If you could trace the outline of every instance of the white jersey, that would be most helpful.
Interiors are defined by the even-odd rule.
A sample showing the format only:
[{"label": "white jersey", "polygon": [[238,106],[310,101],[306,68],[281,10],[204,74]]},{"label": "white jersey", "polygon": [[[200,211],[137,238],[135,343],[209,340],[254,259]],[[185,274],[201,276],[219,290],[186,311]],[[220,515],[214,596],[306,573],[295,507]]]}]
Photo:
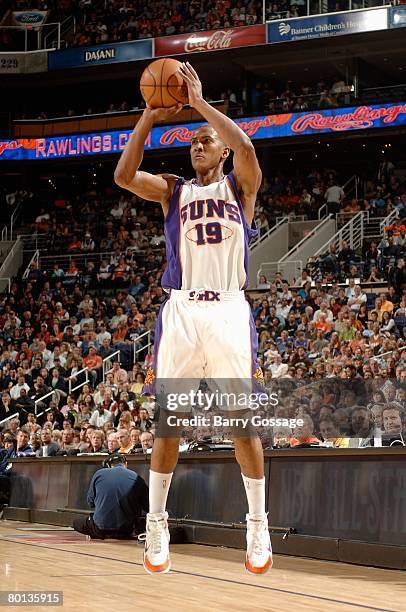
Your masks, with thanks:
[{"label": "white jersey", "polygon": [[234,175],[230,173],[221,180],[206,186],[199,186],[195,179],[188,181],[178,178],[169,205],[168,213],[165,219],[165,231],[167,255],[167,267],[162,279],[162,286],[166,289],[202,289],[228,291],[236,291],[244,289],[247,285],[248,259],[248,249],[249,241],[256,232],[248,227],[236,186]]}]

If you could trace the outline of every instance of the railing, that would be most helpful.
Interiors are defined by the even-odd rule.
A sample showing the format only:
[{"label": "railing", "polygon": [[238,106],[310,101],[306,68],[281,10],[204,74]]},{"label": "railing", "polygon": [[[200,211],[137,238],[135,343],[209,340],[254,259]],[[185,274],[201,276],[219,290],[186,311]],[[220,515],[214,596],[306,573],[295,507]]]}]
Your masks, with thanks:
[{"label": "railing", "polygon": [[[297,279],[301,275],[303,268],[303,262],[300,260],[285,260],[287,261],[266,262],[262,263],[259,270],[257,274],[257,284],[259,284],[259,279],[262,274],[267,278],[272,277],[275,273],[280,272],[283,278],[290,279]],[[293,284],[293,282],[289,282],[289,284]]]},{"label": "railing", "polygon": [[22,279],[25,280],[27,279],[31,270],[32,265],[35,261],[38,265],[39,263],[39,251],[37,250],[33,255],[30,260],[22,276]]},{"label": "railing", "polygon": [[[347,198],[354,192],[356,198],[358,198],[359,178],[357,175],[352,175],[346,182],[342,187],[345,193]],[[328,212],[328,204],[326,203],[319,208],[318,213],[318,217],[320,220],[325,217]]]},{"label": "railing", "polygon": [[[89,369],[90,368],[86,367],[71,375],[68,379],[68,384],[69,394],[79,389],[89,382]],[[77,379],[79,375],[83,373],[84,371],[86,375],[84,381],[78,384],[74,387],[72,387],[72,383]]]},{"label": "railing", "polygon": [[364,224],[365,212],[359,212],[342,228],[329,240],[318,249],[314,254],[315,257],[322,254],[329,250],[330,246],[334,244],[335,246],[339,247],[343,241],[346,241],[352,249],[356,249],[363,244],[364,232]]},{"label": "railing", "polygon": [[[146,350],[152,345],[151,338],[151,332],[152,331],[148,330],[133,340],[133,363],[134,365],[137,361],[137,355],[142,352]],[[138,345],[140,340],[145,337],[147,337],[147,344],[142,346],[137,349],[135,345]]]},{"label": "railing", "polygon": [[9,263],[9,259],[11,261],[14,257],[16,250],[19,245],[18,242],[18,238],[17,241],[14,243],[0,267],[0,273],[5,270]]},{"label": "railing", "polygon": [[1,234],[1,241],[8,241],[6,240],[13,241],[13,237],[14,229],[18,218],[22,212],[22,204],[23,203],[19,202],[12,214],[10,218],[9,227],[6,224],[3,228]]},{"label": "railing", "polygon": [[266,239],[274,232],[278,229],[285,223],[289,222],[289,218],[290,217],[286,216],[279,219],[282,219],[274,225],[268,231],[261,235],[261,234],[253,241],[250,244],[250,252]]},{"label": "railing", "polygon": [[375,218],[370,216],[368,222],[364,228],[364,237],[369,239],[373,238],[377,238],[377,239],[382,237],[381,228],[382,222],[386,219],[379,217]]},{"label": "railing", "polygon": [[39,398],[34,401],[34,412],[36,416],[37,417],[42,416],[41,415],[50,410],[50,407],[45,408],[42,412],[38,414],[38,405],[48,398],[53,396],[54,395],[58,396],[57,395],[57,390],[51,390],[51,391],[47,393],[43,396]]},{"label": "railing", "polygon": [[380,226],[380,236],[383,236],[385,232],[385,227],[386,227],[394,223],[398,217],[398,209],[394,209],[381,221]]},{"label": "railing", "polygon": [[365,359],[364,361],[366,362],[374,360],[380,360],[381,358],[389,356],[396,352],[401,352],[401,349],[397,348],[396,348],[381,354],[373,355],[372,356]]},{"label": "railing", "polygon": [[13,419],[19,419],[19,415],[18,413],[14,413],[14,414],[7,417],[0,421],[0,426],[9,421]]},{"label": "railing", "polygon": [[[45,36],[43,40],[43,48],[55,48],[60,49],[62,36],[68,32],[72,29],[76,32],[76,20],[74,16],[70,15],[63,21],[54,25],[50,30]],[[55,36],[56,33],[56,41],[55,38],[50,40],[49,47],[48,44],[48,39]]]},{"label": "railing", "polygon": [[51,22],[53,23],[33,24],[23,24],[16,26],[4,25],[0,26],[0,31],[4,30],[11,33],[10,51],[24,51],[22,52],[33,51],[50,50],[54,47],[46,47],[45,42],[47,38],[47,35],[44,36],[44,32],[54,33],[53,35],[57,34],[57,38],[56,41],[58,50],[60,47],[60,36],[61,22]]},{"label": "railing", "polygon": [[356,175],[352,175],[346,182],[342,187],[344,191],[346,198],[354,198],[358,199],[358,192],[360,180],[358,176]]},{"label": "railing", "polygon": [[18,218],[21,216],[23,210],[23,206],[21,202],[20,202],[14,210],[11,216],[10,221],[10,240],[13,240],[13,235],[15,226],[17,223]]},{"label": "railing", "polygon": [[320,220],[324,218],[327,214],[328,211],[327,204],[324,204],[319,208],[318,213],[318,219]]},{"label": "railing", "polygon": [[276,224],[277,224],[283,220],[286,219],[290,222],[302,222],[307,220],[307,219],[306,215],[299,215],[290,214],[279,217],[276,217]]},{"label": "railing", "polygon": [[120,357],[120,350],[118,350],[113,353],[107,357],[103,359],[102,372],[103,370],[103,382],[105,382],[107,374],[111,372],[112,369],[109,364],[113,362],[113,358],[116,357],[115,361],[119,361]]},{"label": "railing", "polygon": [[[336,221],[336,228],[341,228],[354,218],[360,211],[356,212],[344,212],[336,213],[335,217]],[[361,211],[365,215],[368,222],[370,221],[369,215],[369,211]],[[373,217],[372,220],[374,219]]]},{"label": "railing", "polygon": [[292,261],[291,257],[303,246],[303,244],[316,234],[324,225],[330,221],[330,215],[325,218],[315,227],[309,232],[294,246],[293,246],[285,256],[281,258],[280,262],[287,261]]},{"label": "railing", "polygon": [[48,251],[48,247],[50,239],[50,235],[46,233],[39,233],[35,232],[31,234],[18,234],[17,238],[21,240],[23,244],[23,248],[24,252],[28,252],[46,250]]},{"label": "railing", "polygon": [[58,263],[62,268],[67,269],[72,260],[78,265],[78,268],[85,266],[90,262],[97,263],[105,259],[110,263],[110,258],[116,252],[112,251],[107,252],[95,253],[81,253],[68,255],[52,256],[40,256],[40,265],[43,270],[47,271],[51,271],[55,263]]},{"label": "railing", "polygon": [[[8,291],[10,294],[11,288],[11,278],[9,277],[0,277],[0,284],[1,286],[1,281],[7,281]],[[1,292],[1,287],[0,289],[0,294]]]}]

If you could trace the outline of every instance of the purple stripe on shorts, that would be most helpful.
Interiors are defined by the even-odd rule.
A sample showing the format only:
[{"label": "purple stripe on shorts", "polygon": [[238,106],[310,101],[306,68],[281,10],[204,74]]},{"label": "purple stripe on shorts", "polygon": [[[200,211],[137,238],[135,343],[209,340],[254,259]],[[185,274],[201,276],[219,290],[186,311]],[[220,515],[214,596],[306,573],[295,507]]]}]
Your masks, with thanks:
[{"label": "purple stripe on shorts", "polygon": [[258,335],[253,315],[251,308],[250,307],[249,324],[250,328],[251,344],[251,348],[252,370],[251,375],[254,375],[257,371],[259,367],[258,362],[257,356],[258,348]]},{"label": "purple stripe on shorts", "polygon": [[[154,347],[154,354],[152,367],[148,370],[145,383],[142,390],[142,395],[155,395],[155,385],[157,374],[157,366],[159,347],[162,335],[163,329],[163,310],[165,306],[168,302],[169,296],[161,305],[159,311],[155,328]],[[152,380],[148,381],[149,377]]]}]

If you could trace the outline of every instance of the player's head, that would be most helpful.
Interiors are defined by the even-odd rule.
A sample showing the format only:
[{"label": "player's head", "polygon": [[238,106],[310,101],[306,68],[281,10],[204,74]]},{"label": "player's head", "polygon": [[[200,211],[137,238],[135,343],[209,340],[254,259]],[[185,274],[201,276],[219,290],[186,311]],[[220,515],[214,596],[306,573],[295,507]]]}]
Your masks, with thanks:
[{"label": "player's head", "polygon": [[198,129],[194,134],[191,140],[191,147],[190,152],[192,165],[196,172],[204,173],[220,165],[222,166],[229,155],[230,150],[221,139],[213,127],[209,124],[205,124]]}]

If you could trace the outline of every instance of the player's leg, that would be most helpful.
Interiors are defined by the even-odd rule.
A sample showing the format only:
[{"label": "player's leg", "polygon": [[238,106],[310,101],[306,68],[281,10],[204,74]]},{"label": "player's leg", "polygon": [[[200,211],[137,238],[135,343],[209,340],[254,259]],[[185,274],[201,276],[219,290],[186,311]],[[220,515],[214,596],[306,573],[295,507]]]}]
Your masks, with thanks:
[{"label": "player's leg", "polygon": [[[224,359],[217,359],[210,364],[210,377],[215,379],[219,386],[224,388],[226,392],[231,392],[234,385],[237,393],[246,389],[250,392],[252,388],[251,382],[258,369],[257,356],[257,336],[249,304],[244,299],[230,303],[222,303],[218,308],[209,340],[213,355],[225,355]],[[243,430],[238,428],[233,431],[236,459],[239,464],[248,502],[247,527],[247,544],[246,569],[255,574],[264,574],[272,565],[272,553],[265,502],[265,483],[263,449],[256,431],[250,423]],[[231,414],[238,417],[238,411]],[[249,416],[254,415],[248,411]]]},{"label": "player's leg", "polygon": [[168,514],[166,510],[167,499],[174,470],[178,461],[179,447],[179,437],[169,438],[159,437],[155,440],[151,460],[151,464],[149,480],[149,511],[146,522],[146,543],[144,553],[144,567],[149,574],[169,572],[171,565],[169,551],[170,538],[168,524]]},{"label": "player's leg", "polygon": [[[149,480],[149,511],[146,522],[146,538],[144,554],[144,567],[148,573],[166,573],[170,570],[168,515],[166,508],[167,499],[174,470],[178,461],[180,433],[179,428],[167,425],[168,411],[160,407],[157,431],[152,453]],[[172,298],[161,309],[156,328],[154,369],[158,398],[167,395],[168,389],[177,390],[178,382],[185,378],[193,378],[193,372],[199,372],[198,354],[196,333],[185,303]],[[161,383],[166,389],[165,394],[160,391]]]},{"label": "player's leg", "polygon": [[265,483],[263,450],[259,437],[254,433],[246,437],[241,437],[237,434],[234,439],[236,458],[239,464],[248,502],[247,527],[247,552],[245,566],[248,571],[255,574],[264,574],[272,565],[272,551],[265,502]]}]

